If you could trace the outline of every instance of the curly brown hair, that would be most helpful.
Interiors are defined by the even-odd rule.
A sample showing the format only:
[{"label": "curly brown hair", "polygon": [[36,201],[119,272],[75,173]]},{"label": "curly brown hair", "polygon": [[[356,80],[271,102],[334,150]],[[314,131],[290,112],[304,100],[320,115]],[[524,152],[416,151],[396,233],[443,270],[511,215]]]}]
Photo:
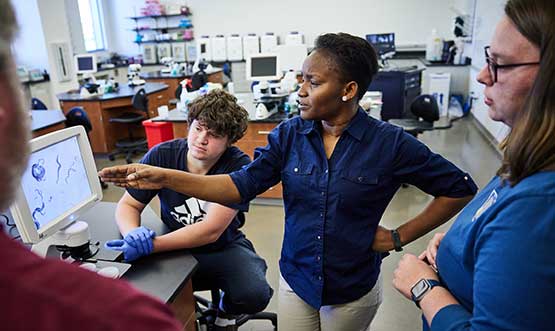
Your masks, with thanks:
[{"label": "curly brown hair", "polygon": [[188,104],[189,113],[188,114],[188,121],[189,127],[195,119],[202,125],[208,129],[213,131],[217,136],[227,136],[231,145],[243,137],[247,129],[249,116],[247,111],[237,103],[236,97],[221,89],[209,91],[206,95],[198,97]]}]

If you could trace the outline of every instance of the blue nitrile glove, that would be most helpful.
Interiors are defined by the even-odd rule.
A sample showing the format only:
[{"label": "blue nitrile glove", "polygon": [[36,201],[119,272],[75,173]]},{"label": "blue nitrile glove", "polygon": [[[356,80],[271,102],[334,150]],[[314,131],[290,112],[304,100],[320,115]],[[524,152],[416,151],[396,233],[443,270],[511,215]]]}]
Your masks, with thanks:
[{"label": "blue nitrile glove", "polygon": [[139,258],[143,256],[137,248],[127,243],[125,240],[118,239],[116,240],[110,240],[105,243],[105,248],[118,251],[122,251],[124,255],[125,262],[130,262]]},{"label": "blue nitrile glove", "polygon": [[153,245],[152,240],[156,235],[154,231],[143,226],[134,229],[125,235],[123,239],[130,245],[136,247],[141,255],[148,255],[152,253],[153,249]]}]

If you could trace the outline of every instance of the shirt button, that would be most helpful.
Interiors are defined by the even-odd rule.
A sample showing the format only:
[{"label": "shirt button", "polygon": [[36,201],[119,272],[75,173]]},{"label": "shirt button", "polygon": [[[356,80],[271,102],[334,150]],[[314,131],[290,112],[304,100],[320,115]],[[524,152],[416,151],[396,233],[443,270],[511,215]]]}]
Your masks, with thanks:
[{"label": "shirt button", "polygon": [[325,194],[325,192],[322,191],[321,194],[323,197]]},{"label": "shirt button", "polygon": [[320,240],[321,238],[321,236],[317,236],[317,239]]},{"label": "shirt button", "polygon": [[321,257],[319,256],[317,256],[317,260],[320,261],[321,259]]},{"label": "shirt button", "polygon": [[318,276],[318,278],[321,282],[322,279],[322,276]]},{"label": "shirt button", "polygon": [[326,175],[328,173],[328,169],[326,169],[325,171]]},{"label": "shirt button", "polygon": [[320,213],[320,217],[323,217],[325,215],[322,213]]},{"label": "shirt button", "polygon": [[294,168],[294,172],[298,172],[298,168]]},{"label": "shirt button", "polygon": [[468,180],[468,176],[464,176],[464,179],[467,180]]}]

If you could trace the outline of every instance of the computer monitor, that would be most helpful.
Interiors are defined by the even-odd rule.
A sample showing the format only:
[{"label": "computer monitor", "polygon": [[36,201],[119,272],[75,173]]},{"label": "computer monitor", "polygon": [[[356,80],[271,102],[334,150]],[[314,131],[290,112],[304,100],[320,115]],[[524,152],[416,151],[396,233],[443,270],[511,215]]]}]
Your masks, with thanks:
[{"label": "computer monitor", "polygon": [[76,70],[77,74],[91,74],[97,72],[97,65],[96,56],[93,54],[78,54],[80,55],[75,55],[75,62]]},{"label": "computer monitor", "polygon": [[395,53],[395,33],[385,33],[383,34],[367,34],[366,39],[369,43],[373,45],[376,51],[380,57],[389,53]]},{"label": "computer monitor", "polygon": [[86,223],[79,220],[80,215],[102,200],[102,192],[91,148],[85,130],[82,126],[76,126],[46,134],[30,141],[31,153],[27,167],[22,177],[15,200],[10,210],[22,239],[24,243],[33,244],[32,250],[38,254],[45,256],[50,245],[64,245],[70,247],[79,247],[88,245],[89,240],[88,227]]},{"label": "computer monitor", "polygon": [[246,79],[252,81],[262,81],[277,80],[281,78],[281,74],[279,57],[277,54],[267,53],[261,53],[259,54],[252,54],[247,57],[246,64]]}]

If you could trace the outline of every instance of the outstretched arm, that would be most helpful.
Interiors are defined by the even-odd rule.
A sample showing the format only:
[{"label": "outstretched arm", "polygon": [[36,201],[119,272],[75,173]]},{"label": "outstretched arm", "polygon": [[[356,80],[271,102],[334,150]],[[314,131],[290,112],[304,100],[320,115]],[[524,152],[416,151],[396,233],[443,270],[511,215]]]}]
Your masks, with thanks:
[{"label": "outstretched arm", "polygon": [[131,164],[129,165],[117,166],[106,168],[100,171],[99,175],[104,182],[111,182],[121,187],[129,187],[137,189],[157,189],[166,188],[190,196],[204,200],[223,204],[238,203],[242,200],[237,188],[229,175],[213,175],[209,176],[192,174],[187,172],[177,170],[161,168],[143,164]]}]

